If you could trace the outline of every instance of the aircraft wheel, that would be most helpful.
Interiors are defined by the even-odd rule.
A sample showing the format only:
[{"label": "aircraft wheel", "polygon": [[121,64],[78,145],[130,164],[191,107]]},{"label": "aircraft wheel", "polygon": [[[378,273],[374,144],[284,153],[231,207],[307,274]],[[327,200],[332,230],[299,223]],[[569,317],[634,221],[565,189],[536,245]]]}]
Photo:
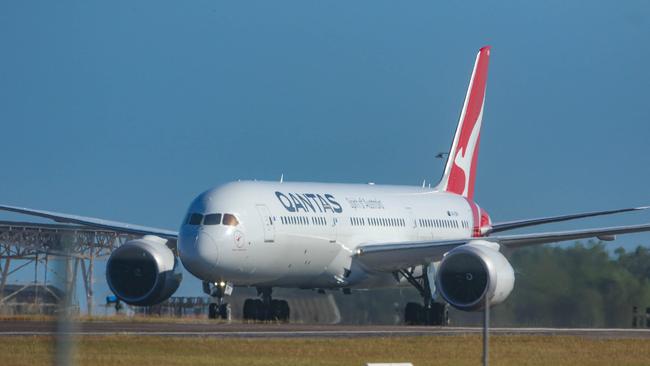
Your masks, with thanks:
[{"label": "aircraft wheel", "polygon": [[271,304],[271,308],[270,315],[271,315],[270,320],[273,320],[281,322],[288,322],[290,313],[288,302],[284,300],[272,300]]},{"label": "aircraft wheel", "polygon": [[252,319],[260,321],[270,320],[269,314],[270,310],[265,306],[264,305],[263,301],[259,299],[254,299],[256,300],[251,300],[253,301],[253,305],[254,313]]},{"label": "aircraft wheel", "polygon": [[218,305],[215,303],[211,303],[209,304],[208,313],[208,318],[211,319],[215,319],[217,318],[218,310]]},{"label": "aircraft wheel", "polygon": [[254,299],[246,299],[244,303],[243,312],[243,316],[244,320],[256,320],[257,316],[257,307]]},{"label": "aircraft wheel", "polygon": [[430,310],[431,312],[430,317],[432,321],[430,325],[445,326],[449,324],[449,320],[448,305],[443,303],[436,303],[434,302]]},{"label": "aircraft wheel", "polygon": [[281,316],[280,320],[284,322],[289,322],[290,316],[290,308],[287,301],[286,300],[282,300],[281,303]]},{"label": "aircraft wheel", "polygon": [[420,313],[421,324],[437,326],[443,326],[448,325],[449,320],[448,313],[448,308],[447,304],[433,302],[429,308],[422,307]]},{"label": "aircraft wheel", "polygon": [[282,319],[282,301],[278,300],[272,300],[270,306],[271,307],[270,312],[270,320],[274,320],[281,321]]},{"label": "aircraft wheel", "polygon": [[230,308],[229,304],[225,303],[218,306],[218,315],[220,319],[226,319],[226,320],[230,318]]},{"label": "aircraft wheel", "polygon": [[415,325],[422,324],[420,320],[423,307],[417,303],[410,302],[406,304],[404,320],[406,324],[411,325]]}]

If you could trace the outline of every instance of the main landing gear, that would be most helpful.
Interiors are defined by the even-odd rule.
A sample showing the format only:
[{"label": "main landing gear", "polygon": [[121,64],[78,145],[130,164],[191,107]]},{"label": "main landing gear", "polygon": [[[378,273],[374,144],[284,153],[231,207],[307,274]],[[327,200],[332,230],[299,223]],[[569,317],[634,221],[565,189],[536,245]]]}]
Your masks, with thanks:
[{"label": "main landing gear", "polygon": [[414,276],[414,270],[400,270],[399,273],[407,279],[409,283],[417,289],[423,299],[423,304],[410,302],[406,304],[404,318],[406,324],[411,325],[432,325],[445,326],[449,324],[448,307],[447,303],[440,303],[432,301],[432,296],[431,285],[428,276],[428,266],[423,266],[422,270],[422,274],[418,276]]},{"label": "main landing gear", "polygon": [[209,304],[208,313],[208,319],[223,319],[230,320],[230,305],[224,301],[224,295],[229,295],[231,291],[228,284],[223,282],[214,284],[207,282],[203,282],[203,291],[216,300]]},{"label": "main landing gear", "polygon": [[273,321],[288,322],[290,317],[290,309],[287,301],[283,300],[273,300],[271,296],[272,288],[268,287],[258,287],[257,289],[258,295],[262,298],[254,299],[246,299],[244,303],[243,314],[244,320],[265,321]]}]

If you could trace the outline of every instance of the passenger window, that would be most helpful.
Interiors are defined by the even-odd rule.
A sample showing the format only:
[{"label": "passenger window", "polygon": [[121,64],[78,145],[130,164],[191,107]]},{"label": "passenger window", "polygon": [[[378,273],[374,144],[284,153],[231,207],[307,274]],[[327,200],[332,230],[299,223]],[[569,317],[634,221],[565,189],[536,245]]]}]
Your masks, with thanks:
[{"label": "passenger window", "polygon": [[223,217],[223,225],[232,226],[237,226],[239,223],[237,219],[234,215],[230,214],[224,214]]},{"label": "passenger window", "polygon": [[190,215],[188,222],[188,224],[193,225],[200,225],[202,221],[203,217],[203,215],[196,213],[194,213]]},{"label": "passenger window", "polygon": [[209,214],[205,216],[204,221],[204,225],[217,225],[221,223],[221,214],[217,214],[219,213],[215,214]]}]

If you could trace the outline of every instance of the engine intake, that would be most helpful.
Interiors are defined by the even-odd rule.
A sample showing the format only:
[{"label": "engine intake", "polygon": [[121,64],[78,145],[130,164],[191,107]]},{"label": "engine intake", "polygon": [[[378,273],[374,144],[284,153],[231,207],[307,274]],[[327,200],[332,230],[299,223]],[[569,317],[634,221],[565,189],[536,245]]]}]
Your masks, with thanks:
[{"label": "engine intake", "polygon": [[437,287],[442,297],[451,305],[460,310],[469,311],[483,310],[487,295],[490,305],[501,303],[508,297],[514,286],[514,270],[508,261],[498,250],[498,244],[480,240],[475,240],[455,248],[446,254],[437,269],[436,278]]},{"label": "engine intake", "polygon": [[139,239],[131,240],[114,250],[108,260],[106,270],[106,276],[109,287],[115,295],[127,304],[141,306],[153,305],[168,299],[178,288],[182,279],[182,273],[177,259],[171,249],[166,246],[166,240],[155,236],[146,236]]}]

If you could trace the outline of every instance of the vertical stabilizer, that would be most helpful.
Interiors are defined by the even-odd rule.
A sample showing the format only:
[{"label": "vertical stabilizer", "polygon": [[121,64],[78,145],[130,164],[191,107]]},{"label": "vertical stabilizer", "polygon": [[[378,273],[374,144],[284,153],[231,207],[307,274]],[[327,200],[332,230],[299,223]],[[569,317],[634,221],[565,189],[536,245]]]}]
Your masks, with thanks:
[{"label": "vertical stabilizer", "polygon": [[480,134],[485,96],[490,50],[488,45],[479,50],[475,63],[454,139],[450,150],[442,179],[437,188],[442,191],[452,192],[473,200],[477,164],[480,139]]}]

